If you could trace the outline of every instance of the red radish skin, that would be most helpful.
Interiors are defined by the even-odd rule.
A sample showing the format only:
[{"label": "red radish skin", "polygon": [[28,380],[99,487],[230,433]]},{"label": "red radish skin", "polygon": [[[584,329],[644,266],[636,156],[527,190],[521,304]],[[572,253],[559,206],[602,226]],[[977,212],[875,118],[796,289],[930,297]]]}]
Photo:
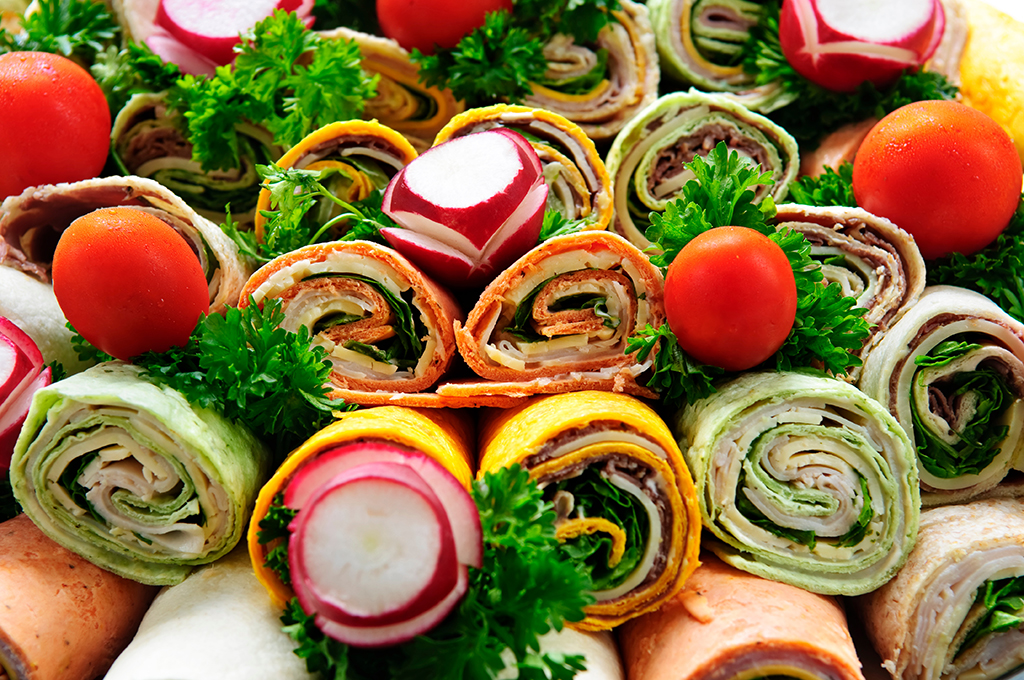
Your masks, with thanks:
[{"label": "red radish skin", "polygon": [[348,444],[322,452],[302,465],[295,473],[285,490],[284,505],[300,511],[321,486],[337,475],[359,466],[375,462],[387,462],[407,465],[418,473],[438,497],[444,508],[454,535],[457,556],[460,563],[478,568],[482,567],[482,532],[478,510],[471,496],[453,475],[435,460],[421,453],[400,448],[390,443],[370,441]]},{"label": "red radish skin", "polygon": [[540,232],[547,195],[547,187],[536,152],[522,136],[504,127],[452,139],[428,150],[401,170],[388,185],[383,200],[383,210],[411,234],[390,229],[383,232],[391,244],[429,274],[448,285],[462,288],[482,285],[535,245]]},{"label": "red radish skin", "polygon": [[[230,64],[234,59],[234,46],[240,42],[239,35],[251,28],[278,9],[288,12],[294,11],[311,25],[311,11],[315,0],[160,0],[155,21],[179,42],[217,65]],[[165,51],[175,51],[173,46],[165,43],[160,46]],[[177,54],[191,61],[187,52],[178,49]]]},{"label": "red radish skin", "polygon": [[882,88],[892,83],[905,69],[919,67],[929,58],[939,44],[945,25],[945,14],[940,0],[906,0],[896,3],[885,0],[867,0],[856,2],[845,0],[784,0],[779,18],[779,38],[784,55],[796,71],[818,85],[838,92],[853,92],[865,81]]},{"label": "red radish skin", "polygon": [[51,382],[51,371],[49,367],[43,368],[43,357],[34,341],[8,318],[0,317],[0,471],[8,470],[14,446],[35,392]]},{"label": "red radish skin", "polygon": [[[310,497],[291,523],[289,561],[297,598],[305,611],[338,626],[342,634],[351,629],[372,634],[377,628],[399,626],[437,609],[457,587],[465,567],[457,562],[453,535],[441,502],[424,480],[411,467],[398,463],[365,463],[337,475]],[[351,638],[339,637],[342,642],[356,644]]]},{"label": "red radish skin", "polygon": [[22,390],[0,408],[0,472],[6,471],[9,467],[14,447],[28,413],[34,395],[36,391],[51,384],[52,380],[51,367],[46,367]]}]

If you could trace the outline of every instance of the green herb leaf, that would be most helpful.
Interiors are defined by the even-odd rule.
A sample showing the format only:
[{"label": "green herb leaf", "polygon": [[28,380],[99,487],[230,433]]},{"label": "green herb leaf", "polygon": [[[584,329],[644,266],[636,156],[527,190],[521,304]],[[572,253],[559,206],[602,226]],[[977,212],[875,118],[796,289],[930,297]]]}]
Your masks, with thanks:
[{"label": "green herb leaf", "polygon": [[658,393],[663,403],[674,408],[708,396],[715,391],[714,381],[725,374],[724,369],[698,362],[691,357],[679,346],[677,339],[667,323],[657,328],[648,324],[628,339],[627,353],[637,352],[637,361],[644,362],[655,350],[653,371],[647,380],[647,386]]},{"label": "green herb leaf", "polygon": [[585,219],[573,220],[569,220],[560,212],[553,210],[546,210],[543,220],[542,226],[538,240],[538,244],[542,243],[551,238],[579,232],[585,229],[591,221]]},{"label": "green herb leaf", "polygon": [[87,340],[72,326],[70,322],[66,322],[65,326],[72,334],[70,342],[73,349],[81,361],[87,363],[99,363],[114,360],[114,357],[98,349]]},{"label": "green herb leaf", "polygon": [[957,650],[956,655],[970,648],[982,638],[1024,625],[1024,575],[995,581],[988,581],[978,591],[975,602],[980,601],[987,610],[986,615],[976,622]]},{"label": "green herb leaf", "polygon": [[15,51],[35,51],[53,53],[89,63],[113,41],[119,32],[118,25],[105,5],[91,0],[37,0],[35,12],[23,17],[20,32],[13,33],[0,28],[0,53]]},{"label": "green herb leaf", "polygon": [[143,43],[129,42],[123,50],[111,45],[97,54],[90,71],[106,96],[112,116],[116,115],[134,94],[145,92],[158,92],[171,88],[182,75],[177,65],[165,62]]},{"label": "green herb leaf", "polygon": [[374,35],[382,35],[374,3],[366,2],[362,0],[315,0],[312,13],[315,19],[315,27],[319,32],[339,27],[345,27],[358,31]]},{"label": "green herb leaf", "polygon": [[290,536],[289,525],[299,511],[284,505],[284,493],[279,493],[273,499],[265,517],[260,520],[258,525],[257,540],[260,545],[265,545],[274,541],[282,541],[268,552],[263,565],[274,571],[283,584],[287,586],[291,586],[290,566],[288,560],[288,547],[287,540]]},{"label": "green herb leaf", "polygon": [[853,207],[857,206],[852,187],[852,163],[845,161],[840,166],[838,172],[830,167],[826,167],[823,174],[816,177],[807,176],[799,178],[795,183],[791,184],[789,190],[791,200],[796,203],[812,206],[846,206]]}]

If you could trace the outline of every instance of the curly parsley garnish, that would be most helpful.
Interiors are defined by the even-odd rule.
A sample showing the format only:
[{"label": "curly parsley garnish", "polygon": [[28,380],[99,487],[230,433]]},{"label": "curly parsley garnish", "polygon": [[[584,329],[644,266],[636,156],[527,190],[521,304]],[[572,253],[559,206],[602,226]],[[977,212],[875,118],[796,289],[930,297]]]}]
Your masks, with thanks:
[{"label": "curly parsley garnish", "polygon": [[91,0],[37,0],[37,10],[22,18],[21,31],[13,33],[0,28],[0,53],[15,51],[35,51],[52,53],[89,62],[100,52],[112,43],[119,33],[118,25],[104,3],[98,3]]}]

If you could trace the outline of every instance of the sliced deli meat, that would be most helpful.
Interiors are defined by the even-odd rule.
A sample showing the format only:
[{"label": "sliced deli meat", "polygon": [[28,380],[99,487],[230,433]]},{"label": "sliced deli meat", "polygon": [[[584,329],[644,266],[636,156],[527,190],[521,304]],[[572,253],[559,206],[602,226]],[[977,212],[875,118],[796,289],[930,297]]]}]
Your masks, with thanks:
[{"label": "sliced deli meat", "polygon": [[748,574],[729,566],[710,553],[701,554],[701,564],[687,582],[685,589],[660,609],[623,625],[618,636],[630,680],[740,680],[756,677],[786,677],[804,680],[864,680],[843,607],[836,599]]},{"label": "sliced deli meat", "polygon": [[243,535],[254,498],[270,471],[270,452],[243,426],[229,422],[216,412],[191,405],[180,392],[145,381],[137,366],[110,361],[36,391],[12,460],[10,474],[14,495],[28,516],[53,540],[105,569],[143,583],[165,585],[181,582],[195,566],[214,561],[231,551]]},{"label": "sliced deli meat", "polygon": [[651,211],[664,211],[668,202],[682,195],[682,187],[696,176],[684,166],[698,156],[705,157],[722,141],[743,159],[772,174],[773,185],[759,187],[755,194],[757,200],[769,195],[778,203],[787,195],[789,184],[796,178],[800,162],[797,142],[790,134],[770,120],[720,95],[702,93],[692,89],[687,92],[674,92],[661,97],[642,110],[614,139],[606,160],[614,188],[614,217],[610,229],[623,236],[643,250],[652,244],[645,236]]},{"label": "sliced deli meat", "polygon": [[869,636],[893,680],[937,680],[948,678],[995,680],[1024,664],[1024,620],[1020,599],[1024,588],[1024,509],[1017,499],[989,499],[925,510],[922,514],[919,540],[908,561],[892,581],[856,602]]},{"label": "sliced deli meat", "polygon": [[423,392],[435,384],[450,365],[456,353],[453,325],[463,315],[451,295],[420,272],[416,267],[396,251],[369,241],[349,241],[310,245],[277,258],[253,274],[242,291],[242,306],[258,304],[269,298],[279,298],[284,319],[282,327],[289,331],[308,333],[314,345],[322,346],[332,364],[331,383],[333,396],[364,405],[392,403],[403,395]]},{"label": "sliced deli meat", "polygon": [[951,286],[926,287],[920,301],[883,335],[866,356],[858,386],[887,407],[906,431],[918,457],[923,503],[928,506],[961,501],[986,495],[1017,496],[1024,494],[1024,486],[1017,472],[1024,469],[1024,326],[982,294]]},{"label": "sliced deli meat", "polygon": [[680,590],[697,563],[700,534],[700,521],[693,485],[678,448],[665,423],[648,406],[629,396],[597,391],[585,391],[534,398],[521,407],[494,412],[480,427],[480,473],[517,463],[523,466],[543,489],[557,512],[556,534],[573,560],[593,578],[595,603],[585,608],[586,618],[573,626],[583,630],[605,630],[660,606]]},{"label": "sliced deli meat", "polygon": [[[660,72],[655,40],[646,6],[630,0],[621,0],[621,9],[611,12],[616,21],[603,27],[594,45],[580,45],[564,34],[556,34],[544,47],[543,54],[549,63],[542,83],[530,83],[533,91],[524,101],[526,105],[555,112],[580,125],[592,140],[611,139],[642,109],[657,97]],[[603,69],[604,77],[588,91],[573,94],[572,85],[581,78],[592,75],[595,69]]]},{"label": "sliced deli meat", "polygon": [[663,278],[645,255],[624,239],[604,231],[587,231],[550,239],[536,247],[498,276],[483,292],[464,324],[456,322],[456,337],[460,353],[474,372],[491,383],[453,382],[439,386],[438,394],[519,394],[563,392],[582,389],[602,389],[645,396],[655,396],[643,383],[652,361],[640,362],[626,348],[628,337],[648,324],[659,326],[664,321]]},{"label": "sliced deli meat", "polygon": [[869,592],[889,580],[906,560],[916,538],[920,507],[917,468],[908,438],[899,424],[881,405],[846,382],[804,373],[764,372],[747,374],[720,387],[712,396],[685,407],[677,419],[680,444],[697,487],[703,523],[718,538],[709,547],[725,562],[744,571],[823,594],[855,595]]},{"label": "sliced deli meat", "polygon": [[239,253],[238,247],[218,226],[195,211],[175,193],[153,180],[135,176],[112,176],[71,183],[30,187],[19,195],[6,198],[0,206],[0,263],[23,271],[45,283],[50,283],[50,270],[55,247],[61,235],[75,219],[101,208],[128,207],[151,214],[167,224],[183,238],[195,254],[207,279],[211,312],[222,313],[225,307],[237,305],[240,289],[253,270],[253,264]]}]

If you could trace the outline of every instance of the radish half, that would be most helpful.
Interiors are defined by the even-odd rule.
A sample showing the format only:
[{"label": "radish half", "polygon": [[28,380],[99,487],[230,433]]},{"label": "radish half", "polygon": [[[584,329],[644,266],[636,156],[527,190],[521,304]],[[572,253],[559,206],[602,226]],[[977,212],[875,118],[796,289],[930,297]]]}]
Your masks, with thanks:
[{"label": "radish half", "polygon": [[834,91],[853,92],[864,82],[870,82],[878,88],[891,84],[905,69],[920,67],[937,48],[945,26],[945,14],[940,0],[856,0],[783,0],[779,22],[779,38],[784,55],[796,71],[816,84]]},{"label": "radish half", "polygon": [[51,369],[43,367],[43,358],[34,341],[14,323],[8,319],[0,316],[0,470],[6,470],[9,466],[12,453],[35,391],[51,383]]},{"label": "radish half", "polygon": [[468,585],[468,567],[482,564],[482,537],[478,511],[467,491],[445,468],[429,457],[384,442],[357,442],[325,451],[298,468],[285,490],[284,505],[298,510],[290,526],[289,559],[293,587],[302,609],[316,616],[316,624],[326,634],[345,643],[362,646],[396,645],[434,627],[459,602]]},{"label": "radish half", "polygon": [[470,287],[483,285],[535,245],[541,229],[548,190],[537,153],[521,135],[505,128],[493,129],[452,139],[428,150],[396,174],[386,189],[381,208],[404,229],[385,228],[380,231],[391,245],[434,278],[452,287]]},{"label": "radish half", "polygon": [[311,25],[311,11],[315,0],[160,0],[155,21],[181,43],[218,65],[230,64],[234,59],[234,46],[240,42],[239,36],[278,9],[296,13]]}]

